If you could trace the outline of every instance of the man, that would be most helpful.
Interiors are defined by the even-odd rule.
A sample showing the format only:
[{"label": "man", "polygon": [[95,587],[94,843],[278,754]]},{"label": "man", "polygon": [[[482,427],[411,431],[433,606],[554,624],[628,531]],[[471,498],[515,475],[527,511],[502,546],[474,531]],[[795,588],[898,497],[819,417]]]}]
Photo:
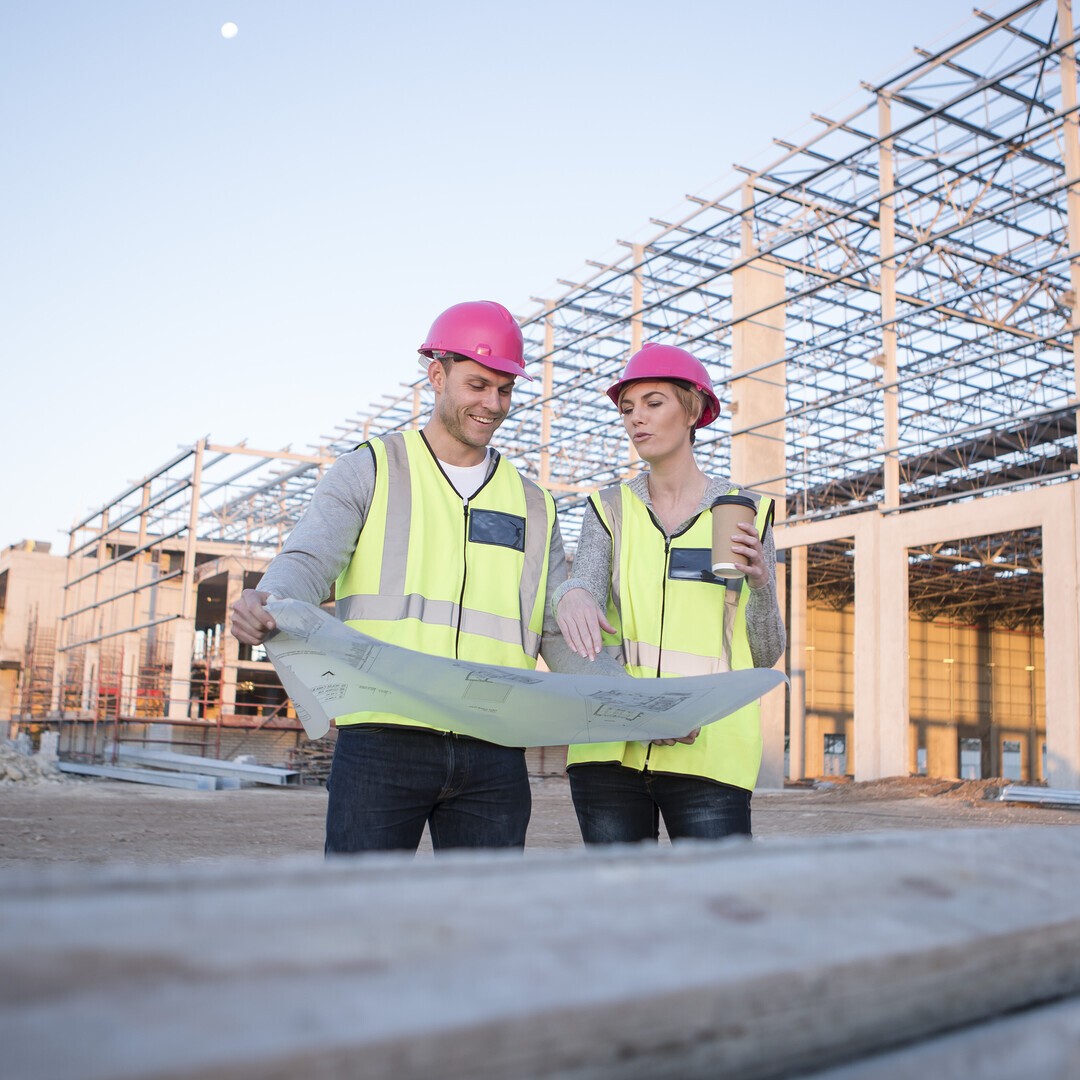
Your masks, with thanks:
[{"label": "man", "polygon": [[[233,635],[246,644],[259,644],[276,626],[264,604],[270,596],[322,603],[334,582],[337,617],[373,637],[433,655],[532,669],[539,651],[552,670],[596,670],[565,647],[551,612],[550,597],[566,577],[563,547],[551,495],[522,476],[488,444],[508,413],[515,379],[525,377],[522,333],[507,309],[492,301],[457,304],[438,316],[421,348],[436,401],[426,428],[375,438],[335,462],[316,490],[311,505],[260,582],[233,605]],[[523,751],[448,732],[438,715],[407,717],[373,711],[337,717],[338,736],[328,786],[326,853],[416,849],[427,822],[435,850],[463,847],[523,847],[532,804]]]}]

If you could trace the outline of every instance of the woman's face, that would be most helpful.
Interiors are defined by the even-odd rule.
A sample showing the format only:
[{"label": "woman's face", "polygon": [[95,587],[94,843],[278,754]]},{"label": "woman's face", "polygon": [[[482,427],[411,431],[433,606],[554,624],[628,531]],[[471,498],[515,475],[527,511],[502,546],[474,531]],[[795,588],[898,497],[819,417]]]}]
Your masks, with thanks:
[{"label": "woman's face", "polygon": [[630,384],[620,396],[619,408],[628,436],[643,460],[650,462],[688,446],[692,422],[670,383],[662,380],[642,380]]}]

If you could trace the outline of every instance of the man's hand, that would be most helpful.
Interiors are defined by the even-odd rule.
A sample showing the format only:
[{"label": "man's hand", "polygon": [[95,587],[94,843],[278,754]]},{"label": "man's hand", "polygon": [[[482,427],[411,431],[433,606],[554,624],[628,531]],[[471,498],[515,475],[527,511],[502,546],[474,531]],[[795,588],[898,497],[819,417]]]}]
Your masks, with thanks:
[{"label": "man's hand", "polygon": [[584,588],[577,587],[569,590],[564,594],[558,604],[557,619],[562,634],[569,647],[582,657],[593,661],[602,648],[601,629],[612,634],[615,630],[599,608],[591,592]]},{"label": "man's hand", "polygon": [[276,623],[264,605],[271,595],[269,592],[245,589],[238,600],[231,606],[232,618],[231,632],[240,642],[250,645],[257,645],[262,643],[272,631],[276,630]]}]

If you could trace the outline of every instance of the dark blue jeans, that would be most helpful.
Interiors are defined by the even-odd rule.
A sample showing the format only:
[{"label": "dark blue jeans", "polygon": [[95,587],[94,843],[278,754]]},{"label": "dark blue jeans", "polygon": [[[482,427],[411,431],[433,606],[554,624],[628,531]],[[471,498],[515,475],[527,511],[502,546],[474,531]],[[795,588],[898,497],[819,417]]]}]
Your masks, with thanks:
[{"label": "dark blue jeans", "polygon": [[632,843],[646,841],[657,842],[661,814],[670,839],[717,839],[731,835],[751,835],[750,791],[695,777],[639,771],[616,764],[575,764],[568,771],[573,801],[583,839],[586,844]]},{"label": "dark blue jeans", "polygon": [[531,793],[523,750],[504,747],[468,737],[447,735],[429,730],[360,724],[340,727],[330,773],[325,852],[331,854],[394,850],[416,851],[427,823],[435,851],[457,848],[523,848],[531,810]]}]

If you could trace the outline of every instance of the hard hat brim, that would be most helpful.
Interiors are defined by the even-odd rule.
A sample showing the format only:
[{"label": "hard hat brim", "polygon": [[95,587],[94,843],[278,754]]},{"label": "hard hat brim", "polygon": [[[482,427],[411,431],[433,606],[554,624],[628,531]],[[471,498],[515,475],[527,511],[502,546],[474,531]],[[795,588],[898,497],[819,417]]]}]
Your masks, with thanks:
[{"label": "hard hat brim", "polygon": [[429,360],[435,359],[433,353],[437,351],[452,352],[454,356],[467,358],[474,361],[491,370],[521,378],[527,381],[533,381],[533,377],[526,372],[523,367],[506,358],[477,353],[469,350],[458,348],[445,350],[430,348],[420,348],[419,354]]},{"label": "hard hat brim", "polygon": [[695,429],[708,426],[716,420],[720,414],[721,410],[720,402],[712,388],[704,388],[695,382],[670,376],[652,374],[626,379],[621,379],[608,388],[606,393],[613,403],[618,407],[620,393],[624,387],[636,382],[649,381],[679,383],[692,388],[702,394],[705,400],[705,404],[701,416],[695,425]]}]

